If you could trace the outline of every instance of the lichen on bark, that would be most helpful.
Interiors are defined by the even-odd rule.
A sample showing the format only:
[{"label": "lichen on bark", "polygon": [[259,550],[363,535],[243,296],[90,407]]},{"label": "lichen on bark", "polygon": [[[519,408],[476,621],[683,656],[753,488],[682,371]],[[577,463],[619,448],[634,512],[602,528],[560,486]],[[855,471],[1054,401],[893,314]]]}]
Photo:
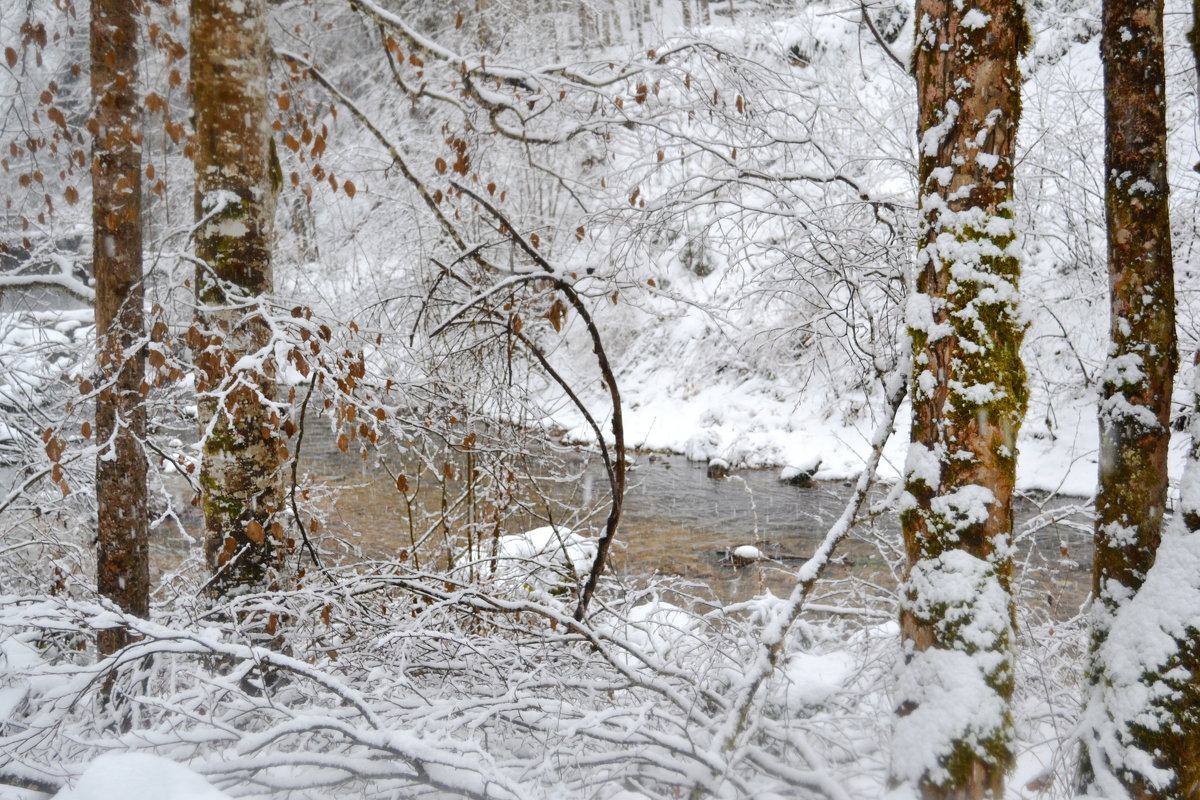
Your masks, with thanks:
[{"label": "lichen on bark", "polygon": [[[901,520],[909,566],[900,616],[906,655],[897,696],[896,747],[923,735],[927,744],[904,758],[894,757],[892,783],[909,785],[925,798],[1000,798],[1013,756],[1012,718],[1014,611],[1012,596],[1011,499],[1015,479],[1016,439],[1028,399],[1019,351],[1026,324],[1018,308],[1019,258],[1012,210],[1014,150],[1020,111],[1017,57],[1027,35],[1020,4],[995,0],[968,7],[950,0],[919,0],[913,70],[918,82],[919,189],[926,226],[918,255],[908,322],[913,344],[913,414]],[[975,591],[955,596],[955,586],[973,586]]]},{"label": "lichen on bark", "polygon": [[[1168,482],[1167,457],[1174,375],[1178,365],[1174,312],[1174,284],[1168,200],[1162,0],[1104,0],[1101,45],[1105,87],[1105,169],[1110,299],[1110,350],[1101,386],[1099,475],[1096,508],[1090,689],[1086,703],[1080,778],[1083,790],[1126,793],[1135,798],[1200,797],[1196,760],[1200,729],[1179,701],[1196,696],[1192,678],[1178,686],[1171,682],[1197,665],[1194,628],[1162,634],[1175,637],[1174,671],[1166,663],[1151,665],[1132,681],[1147,690],[1168,688],[1173,706],[1131,721],[1122,718],[1128,699],[1119,688],[1131,678],[1121,673],[1127,654],[1114,655],[1107,638],[1121,626],[1128,627],[1129,608],[1140,606],[1163,541]],[[1131,753],[1147,754],[1145,758],[1127,757]]]},{"label": "lichen on bark", "polygon": [[269,53],[265,0],[191,0],[191,56],[196,138],[196,253],[199,263],[195,278],[197,316],[194,343],[201,429],[203,438],[200,482],[206,530],[205,552],[214,577],[209,586],[218,595],[265,589],[279,584],[290,544],[282,524],[283,497],[278,429],[280,417],[267,353],[272,335],[260,308],[261,298],[271,291],[276,182],[268,106]]}]

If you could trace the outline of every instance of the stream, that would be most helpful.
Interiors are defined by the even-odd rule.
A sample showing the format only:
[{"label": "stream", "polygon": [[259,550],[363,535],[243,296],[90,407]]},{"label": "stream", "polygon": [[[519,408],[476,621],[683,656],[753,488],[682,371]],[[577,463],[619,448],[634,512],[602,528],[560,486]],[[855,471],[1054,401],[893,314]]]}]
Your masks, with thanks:
[{"label": "stream", "polygon": [[[611,559],[614,573],[637,583],[657,575],[680,577],[693,584],[696,594],[725,603],[746,600],[767,590],[785,596],[793,586],[792,571],[809,556],[844,508],[853,488],[850,481],[818,481],[802,487],[780,482],[777,470],[742,470],[722,480],[709,479],[705,465],[678,456],[642,452],[631,461],[623,519]],[[1018,578],[1025,605],[1035,604],[1057,619],[1075,615],[1090,589],[1091,550],[1090,518],[1079,510],[1079,498],[1022,496],[1015,501]],[[353,541],[367,556],[396,557],[410,542],[401,495],[396,491],[395,467],[376,457],[363,458],[338,452],[332,436],[318,433],[306,440],[302,469],[316,481],[340,487],[326,506],[326,531]],[[856,528],[838,549],[838,556],[825,575],[831,579],[857,579],[890,591],[898,581],[893,567],[901,562],[898,518],[886,511]],[[607,511],[607,482],[598,456],[578,452],[566,461],[568,479],[546,484],[545,491],[555,497],[561,511],[591,505],[595,512],[583,523],[555,518],[580,533],[598,537]],[[546,524],[545,517],[531,514],[506,521],[503,533],[516,533]],[[769,559],[751,563],[736,564],[730,552],[741,545],[756,545]],[[884,486],[873,498],[882,499]]]}]

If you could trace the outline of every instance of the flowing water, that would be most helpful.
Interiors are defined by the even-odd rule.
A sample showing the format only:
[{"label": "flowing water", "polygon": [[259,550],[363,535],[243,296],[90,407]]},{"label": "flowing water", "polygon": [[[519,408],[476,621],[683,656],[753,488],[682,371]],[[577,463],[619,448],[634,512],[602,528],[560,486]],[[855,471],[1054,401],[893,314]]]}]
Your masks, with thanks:
[{"label": "flowing water", "polygon": [[[658,574],[682,577],[722,602],[742,601],[768,590],[785,595],[793,586],[792,570],[810,555],[843,509],[852,489],[850,482],[820,481],[804,487],[785,484],[774,470],[736,471],[723,481],[708,478],[705,466],[675,455],[639,454],[631,466],[623,519],[612,561],[615,573],[637,582]],[[395,473],[404,466],[375,456],[364,458],[340,453],[331,437],[318,432],[306,439],[302,470],[316,482],[339,486],[337,494],[324,502],[325,532],[349,539],[370,557],[407,557],[411,536],[402,495],[397,491]],[[1024,604],[1035,604],[1058,618],[1073,616],[1087,596],[1091,557],[1090,523],[1078,499],[1021,497],[1016,501],[1017,550]],[[597,457],[575,452],[559,468],[559,478],[542,483],[542,491],[555,497],[557,512],[520,514],[504,522],[502,533],[514,533],[545,524],[545,514],[583,534],[598,536],[607,512],[607,480]],[[857,579],[888,590],[895,588],[900,560],[898,519],[888,511],[859,526],[839,549],[839,558],[826,574],[830,579]],[[735,563],[730,551],[741,545],[756,545],[769,559],[753,563]],[[582,523],[568,517],[578,507],[591,507],[594,513]]]}]

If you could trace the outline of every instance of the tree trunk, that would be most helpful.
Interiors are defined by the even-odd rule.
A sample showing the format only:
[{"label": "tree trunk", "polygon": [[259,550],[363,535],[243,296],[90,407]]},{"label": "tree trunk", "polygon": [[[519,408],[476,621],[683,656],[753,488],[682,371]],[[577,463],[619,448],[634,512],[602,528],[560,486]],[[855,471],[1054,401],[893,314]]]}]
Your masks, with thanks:
[{"label": "tree trunk", "polygon": [[1194,66],[1197,73],[1197,78],[1200,78],[1200,0],[1193,0],[1192,9],[1193,23],[1188,35],[1188,40],[1192,51]]},{"label": "tree trunk", "polygon": [[[289,545],[275,516],[282,510],[281,459],[270,344],[271,333],[258,302],[272,287],[271,255],[276,194],[281,183],[268,117],[269,41],[266,26],[266,0],[191,0],[191,57],[195,115],[196,219],[196,254],[203,264],[195,273],[198,315],[195,347],[203,450],[200,481],[206,530],[206,557],[215,577],[211,586],[215,594],[270,588],[277,580]],[[237,364],[245,356],[252,356],[248,368]]]},{"label": "tree trunk", "polygon": [[1027,33],[1019,2],[986,0],[965,9],[953,0],[919,0],[915,60],[919,109],[919,192],[926,226],[907,314],[913,348],[913,418],[901,518],[909,568],[900,615],[906,659],[899,681],[892,782],[912,786],[923,798],[1000,798],[1012,759],[1013,617],[1011,541],[1017,434],[1028,402],[1024,370],[1018,353],[1025,329],[1017,309],[1019,269],[1012,212],[1014,155],[1020,105],[1017,59]]},{"label": "tree trunk", "polygon": [[596,15],[590,7],[588,0],[582,0],[578,6],[578,25],[579,33],[578,42],[580,47],[584,48],[591,44],[599,35],[599,26],[596,21]]},{"label": "tree trunk", "polygon": [[1102,47],[1105,83],[1106,143],[1106,212],[1110,290],[1110,354],[1101,390],[1099,483],[1096,504],[1096,550],[1092,589],[1098,602],[1097,637],[1102,640],[1107,618],[1139,588],[1154,560],[1161,534],[1167,489],[1167,453],[1170,437],[1170,405],[1177,360],[1174,315],[1174,295],[1166,164],[1165,82],[1161,0],[1105,0]]},{"label": "tree trunk", "polygon": [[[141,150],[140,108],[136,90],[138,55],[138,2],[134,0],[93,0],[90,21],[91,88],[95,111],[88,128],[92,132],[93,260],[96,283],[95,314],[99,387],[96,409],[96,440],[99,444],[96,474],[98,517],[97,585],[101,594],[136,616],[147,617],[149,600],[147,464],[142,445],[146,429],[144,371],[144,298],[142,269]],[[99,635],[100,652],[111,653],[128,643],[126,632],[114,629]]]},{"label": "tree trunk", "polygon": [[1093,796],[1116,797],[1127,796],[1133,800],[1198,800],[1200,794],[1200,685],[1195,676],[1200,674],[1200,393],[1200,362],[1193,374],[1191,444],[1181,485],[1179,512],[1165,529],[1155,561],[1137,592],[1114,611],[1094,655],[1097,668],[1083,716],[1083,789]]},{"label": "tree trunk", "polygon": [[[1100,400],[1100,464],[1096,511],[1091,689],[1086,714],[1090,729],[1081,770],[1084,783],[1106,789],[1104,780],[1115,780],[1134,798],[1200,798],[1200,721],[1194,718],[1200,688],[1191,681],[1176,687],[1172,702],[1135,721],[1122,716],[1129,702],[1121,693],[1129,655],[1105,646],[1107,638],[1119,630],[1122,646],[1131,636],[1145,636],[1146,620],[1137,619],[1137,607],[1152,599],[1148,596],[1129,609],[1144,589],[1157,597],[1163,577],[1152,588],[1147,580],[1159,554],[1167,499],[1171,401],[1177,354],[1168,194],[1162,0],[1104,0],[1101,44],[1105,84],[1106,154],[1106,212],[1110,290],[1110,347]],[[1174,643],[1173,667],[1194,670],[1200,663],[1195,628],[1163,630]],[[1171,685],[1171,679],[1157,663],[1136,677],[1148,687]],[[1097,747],[1109,726],[1116,728],[1120,747]],[[1184,497],[1184,519],[1195,521],[1192,498]],[[1122,755],[1132,750],[1144,755],[1131,760]]]}]

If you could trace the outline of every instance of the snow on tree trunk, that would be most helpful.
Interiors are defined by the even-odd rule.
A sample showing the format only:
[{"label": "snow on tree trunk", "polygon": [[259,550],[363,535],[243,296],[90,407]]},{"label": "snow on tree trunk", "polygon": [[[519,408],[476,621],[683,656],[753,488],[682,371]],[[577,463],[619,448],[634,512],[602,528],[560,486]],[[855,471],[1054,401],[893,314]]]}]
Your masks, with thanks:
[{"label": "snow on tree trunk", "polygon": [[[147,616],[149,588],[148,547],[147,461],[141,444],[146,430],[144,367],[144,295],[142,279],[141,148],[140,108],[136,91],[138,54],[138,4],[133,0],[96,0],[92,3],[90,29],[91,89],[95,111],[88,127],[92,135],[93,259],[96,287],[95,314],[97,345],[98,386],[95,431],[99,445],[96,473],[98,524],[97,586],[101,594],[132,614]],[[106,654],[121,648],[127,641],[124,631],[112,630],[99,635],[99,648]]]},{"label": "snow on tree trunk", "polygon": [[220,594],[244,588],[267,588],[274,582],[288,548],[282,526],[274,519],[283,506],[278,433],[280,418],[275,406],[270,329],[258,306],[259,297],[272,289],[271,253],[278,172],[268,117],[270,44],[266,30],[266,0],[191,0],[191,57],[195,115],[196,255],[205,264],[196,270],[197,330],[194,334],[203,450],[200,481],[206,530],[206,557],[214,573],[213,590]]},{"label": "snow on tree trunk", "polygon": [[[1180,674],[1200,667],[1200,648],[1193,625],[1199,613],[1196,572],[1180,572],[1182,564],[1196,566],[1200,553],[1193,535],[1162,538],[1168,483],[1167,455],[1170,436],[1170,406],[1177,360],[1167,173],[1163,3],[1140,0],[1105,0],[1103,12],[1102,51],[1105,82],[1106,154],[1106,212],[1110,290],[1110,350],[1101,390],[1100,421],[1101,444],[1093,578],[1092,692],[1087,700],[1083,780],[1105,796],[1200,798],[1200,687]],[[1183,518],[1195,529],[1195,446],[1185,481]]]},{"label": "snow on tree trunk", "polygon": [[1102,48],[1105,80],[1106,145],[1106,211],[1110,289],[1110,353],[1101,389],[1100,422],[1101,442],[1093,590],[1098,601],[1096,622],[1098,639],[1103,639],[1108,617],[1140,586],[1154,560],[1162,528],[1167,488],[1167,453],[1170,436],[1170,406],[1176,362],[1173,279],[1167,186],[1165,96],[1161,1],[1107,0],[1104,9]]},{"label": "snow on tree trunk", "polygon": [[905,657],[898,688],[891,783],[926,798],[1000,798],[1012,756],[1012,717],[1014,610],[1012,595],[1011,497],[1015,478],[1016,440],[1028,398],[1019,350],[1026,325],[1017,310],[1019,263],[1012,209],[1014,154],[1020,105],[1017,57],[1027,34],[1020,4],[998,0],[964,4],[950,0],[919,0],[914,65],[918,86],[920,204],[927,226],[917,259],[915,289],[908,302],[907,321],[913,341],[912,425],[901,517],[909,568],[900,615]]},{"label": "snow on tree trunk", "polygon": [[1195,677],[1200,673],[1200,379],[1200,365],[1193,375],[1193,412],[1190,448],[1181,487],[1180,513],[1168,524],[1155,561],[1138,592],[1116,610],[1095,655],[1104,672],[1093,686],[1082,724],[1089,794],[1109,798],[1193,800],[1200,796],[1200,685]]}]

